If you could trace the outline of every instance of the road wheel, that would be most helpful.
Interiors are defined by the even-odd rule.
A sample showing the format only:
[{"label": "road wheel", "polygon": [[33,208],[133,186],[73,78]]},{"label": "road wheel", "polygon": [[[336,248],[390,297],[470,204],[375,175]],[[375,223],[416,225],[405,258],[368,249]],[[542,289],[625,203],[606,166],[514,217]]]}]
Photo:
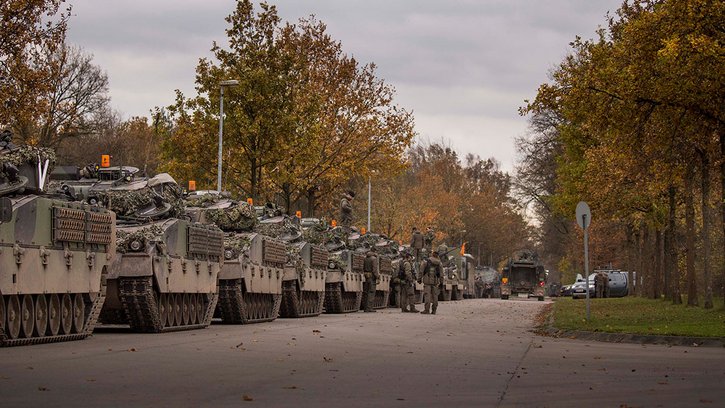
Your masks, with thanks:
[{"label": "road wheel", "polygon": [[196,303],[197,319],[199,324],[204,324],[205,315],[206,311],[204,306],[205,304],[204,300],[205,298],[205,294],[197,294],[196,299]]},{"label": "road wheel", "polygon": [[19,337],[21,330],[21,308],[20,301],[17,295],[13,295],[8,297],[7,302],[7,316],[6,335],[11,339],[15,339]]},{"label": "road wheel", "polygon": [[26,338],[32,337],[35,326],[35,313],[34,302],[32,296],[27,294],[22,297],[21,308],[21,326],[22,336]]},{"label": "road wheel", "polygon": [[71,334],[72,329],[73,325],[73,303],[69,294],[64,294],[61,299],[60,315],[61,323],[61,334]]},{"label": "road wheel", "polygon": [[181,294],[177,293],[177,294],[170,295],[174,297],[174,318],[177,326],[181,326],[185,324],[183,318],[183,310],[182,298]]},{"label": "road wheel", "polygon": [[161,293],[158,297],[159,320],[162,328],[168,326],[168,314],[169,316],[168,309],[167,298],[166,294]]},{"label": "road wheel", "polygon": [[196,300],[197,297],[196,294],[191,293],[193,294],[189,294],[188,300],[189,316],[189,324],[197,324]]},{"label": "road wheel", "polygon": [[61,304],[59,296],[56,294],[52,294],[50,298],[48,315],[49,329],[49,335],[55,336],[59,334],[61,323]]},{"label": "road wheel", "polygon": [[36,299],[35,306],[35,335],[38,337],[42,337],[46,335],[48,324],[48,304],[45,295],[39,294]]},{"label": "road wheel", "polygon": [[85,304],[83,298],[83,294],[79,293],[73,296],[73,329],[75,333],[82,333],[84,327],[85,319]]},{"label": "road wheel", "polygon": [[189,325],[190,323],[190,314],[189,297],[189,293],[185,293],[181,295],[182,299],[182,316],[183,324],[185,325]]}]

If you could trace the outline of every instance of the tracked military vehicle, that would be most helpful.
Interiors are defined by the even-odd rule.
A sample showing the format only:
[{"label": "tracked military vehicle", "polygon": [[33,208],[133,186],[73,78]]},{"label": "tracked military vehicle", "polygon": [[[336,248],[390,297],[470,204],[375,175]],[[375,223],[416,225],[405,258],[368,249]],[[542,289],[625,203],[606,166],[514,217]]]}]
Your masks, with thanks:
[{"label": "tracked military vehicle", "polygon": [[225,324],[243,324],[256,323],[274,320],[278,317],[282,296],[282,285],[286,256],[284,243],[271,237],[253,231],[258,222],[257,215],[254,208],[245,202],[239,202],[213,193],[202,195],[189,201],[188,212],[194,220],[219,227],[224,233],[224,262],[219,277],[219,298],[216,314]]},{"label": "tracked military vehicle", "polygon": [[[380,309],[388,307],[394,270],[393,259],[397,258],[395,265],[400,262],[397,244],[378,234],[373,233],[369,233],[361,235],[356,232],[349,237],[348,244],[349,248],[365,253],[369,250],[373,250],[376,254],[377,263],[376,267],[379,273],[379,277],[376,283],[375,299],[373,301],[373,309]],[[363,309],[367,301],[367,293],[363,292],[361,304],[361,309]]]},{"label": "tracked military vehicle", "polygon": [[147,180],[126,180],[120,183],[111,183],[106,190],[95,189],[94,194],[98,201],[117,213],[117,237],[118,253],[112,264],[108,278],[108,292],[101,318],[104,323],[127,323],[136,332],[159,332],[203,328],[210,324],[218,298],[217,281],[223,258],[223,233],[215,226],[206,225],[177,218],[183,215],[184,207],[179,187],[169,175],[164,173]]},{"label": "tracked military vehicle", "polygon": [[194,207],[190,208],[192,214],[197,214],[194,219],[218,225],[225,233],[225,262],[220,278],[220,290],[219,315],[225,323],[252,323],[272,320],[277,317],[300,317],[315,316],[321,314],[324,295],[325,269],[327,265],[327,253],[322,247],[302,241],[301,228],[293,223],[293,218],[280,215],[280,210],[272,206],[253,207],[248,204],[208,194],[192,201]]},{"label": "tracked military vehicle", "polygon": [[463,299],[463,295],[464,287],[463,283],[459,281],[459,266],[456,262],[456,258],[454,254],[451,254],[458,248],[448,248],[445,244],[441,244],[437,249],[443,268],[443,282],[440,289],[439,296],[440,301],[460,300]]},{"label": "tracked military vehicle", "polygon": [[328,253],[327,269],[325,279],[324,313],[346,313],[357,312],[360,308],[363,292],[363,284],[364,280],[363,269],[364,253],[357,252],[347,248],[350,232],[347,228],[337,227],[331,228],[322,220],[311,218],[304,218],[299,221],[303,231],[303,240],[315,245],[322,245]]},{"label": "tracked military vehicle", "polygon": [[115,221],[113,212],[88,205],[51,198],[42,194],[47,174],[55,160],[52,150],[13,145],[9,132],[5,132],[0,137],[0,346],[11,346],[83,339],[91,334],[95,326],[106,295],[106,278],[109,264],[115,253]]}]

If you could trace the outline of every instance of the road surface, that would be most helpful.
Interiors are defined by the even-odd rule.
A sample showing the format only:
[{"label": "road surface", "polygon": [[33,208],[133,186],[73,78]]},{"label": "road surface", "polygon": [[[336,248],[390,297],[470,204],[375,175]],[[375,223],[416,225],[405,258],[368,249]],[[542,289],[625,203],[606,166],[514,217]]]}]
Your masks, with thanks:
[{"label": "road surface", "polygon": [[725,349],[605,343],[541,337],[531,332],[536,314],[546,302],[523,299],[478,299],[441,303],[437,315],[404,314],[396,309],[345,315],[327,315],[302,319],[279,319],[270,323],[242,326],[215,324],[203,330],[162,334],[135,334],[120,330],[103,330],[82,341],[0,349],[0,404],[4,407],[120,407],[251,406],[280,407],[333,406],[338,407],[459,407],[554,407],[609,406],[618,407],[691,406],[716,407],[725,400]]}]

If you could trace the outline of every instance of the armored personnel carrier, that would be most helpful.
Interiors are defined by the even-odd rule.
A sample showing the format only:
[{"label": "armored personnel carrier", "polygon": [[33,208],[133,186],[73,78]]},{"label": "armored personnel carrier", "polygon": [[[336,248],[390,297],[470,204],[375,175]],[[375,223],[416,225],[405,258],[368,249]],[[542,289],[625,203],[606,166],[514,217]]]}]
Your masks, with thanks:
[{"label": "armored personnel carrier", "polygon": [[[350,248],[363,253],[363,257],[368,250],[373,250],[377,255],[378,264],[376,267],[379,273],[379,278],[376,283],[376,289],[375,298],[373,301],[373,309],[380,309],[388,307],[394,270],[393,259],[397,258],[395,265],[400,261],[397,244],[378,234],[373,233],[369,233],[362,235],[355,233],[350,235],[348,242]],[[361,306],[362,310],[367,301],[367,293],[363,292],[362,297]]]},{"label": "armored personnel carrier", "polygon": [[329,253],[321,246],[304,241],[300,218],[267,211],[258,225],[257,231],[281,240],[286,244],[287,257],[284,270],[283,285],[283,297],[280,312],[280,317],[292,318],[316,316],[322,313],[325,294],[325,284]]},{"label": "armored personnel carrier", "polygon": [[9,131],[0,135],[0,346],[11,346],[83,339],[91,334],[95,326],[106,295],[106,278],[111,260],[115,252],[115,218],[112,212],[85,204],[53,199],[43,195],[44,186],[48,172],[55,160],[53,151],[47,149],[13,145]]},{"label": "armored personnel carrier", "polygon": [[310,218],[304,218],[299,221],[303,231],[303,240],[316,245],[322,245],[329,254],[325,279],[324,313],[346,313],[357,312],[360,308],[363,292],[363,284],[364,280],[363,269],[364,253],[348,249],[348,239],[351,234],[346,228],[338,227],[331,228],[322,220]]},{"label": "armored personnel carrier", "polygon": [[277,317],[303,317],[319,315],[322,311],[327,253],[324,249],[301,240],[302,235],[301,228],[293,223],[293,218],[281,215],[279,209],[269,206],[253,207],[246,203],[208,194],[193,202],[190,211],[198,221],[216,224],[225,232],[225,262],[220,277],[220,293],[219,314],[223,321],[229,323],[249,323],[273,320]]},{"label": "armored personnel carrier", "polygon": [[111,183],[106,190],[96,189],[95,194],[99,202],[117,213],[117,239],[118,253],[113,262],[108,277],[108,292],[101,318],[104,323],[128,323],[133,331],[157,332],[203,328],[210,324],[218,298],[217,281],[223,258],[223,233],[217,227],[188,221],[180,218],[185,211],[180,189],[172,177],[164,173],[147,180],[134,180],[124,183]]}]

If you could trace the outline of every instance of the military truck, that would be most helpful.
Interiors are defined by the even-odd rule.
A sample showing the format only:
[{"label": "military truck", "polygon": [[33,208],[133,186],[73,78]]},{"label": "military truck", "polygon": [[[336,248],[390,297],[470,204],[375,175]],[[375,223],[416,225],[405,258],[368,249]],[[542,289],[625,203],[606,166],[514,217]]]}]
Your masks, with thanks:
[{"label": "military truck", "polygon": [[105,190],[95,189],[94,196],[105,206],[117,213],[117,255],[112,263],[108,277],[108,292],[101,316],[102,322],[129,324],[132,330],[140,332],[160,332],[204,328],[210,324],[218,298],[217,281],[223,258],[223,232],[217,227],[180,219],[184,214],[184,206],[180,188],[168,174],[163,173],[147,180],[138,180],[109,184]]},{"label": "military truck", "polygon": [[53,198],[43,195],[47,174],[55,161],[54,153],[48,149],[13,145],[9,131],[0,135],[0,347],[83,339],[91,335],[106,296],[106,278],[111,260],[115,252],[115,218],[113,213],[98,207]]},{"label": "military truck", "polygon": [[501,299],[509,299],[509,296],[516,296],[519,294],[525,294],[529,297],[537,297],[539,301],[543,301],[545,297],[546,272],[535,253],[530,251],[520,251],[509,259],[506,265],[503,269],[501,280]]}]

